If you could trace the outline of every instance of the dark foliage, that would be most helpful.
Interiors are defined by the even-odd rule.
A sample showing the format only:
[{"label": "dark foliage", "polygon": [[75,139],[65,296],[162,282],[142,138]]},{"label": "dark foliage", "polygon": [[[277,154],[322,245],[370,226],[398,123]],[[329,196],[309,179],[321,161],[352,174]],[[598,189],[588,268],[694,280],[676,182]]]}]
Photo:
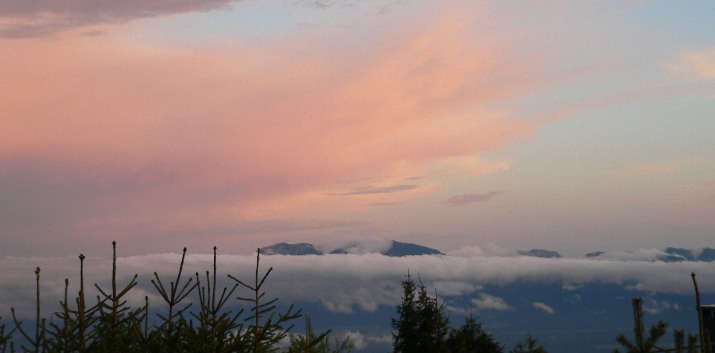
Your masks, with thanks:
[{"label": "dark foliage", "polygon": [[314,332],[309,318],[306,315],[305,320],[305,334],[301,335],[297,334],[290,334],[290,346],[287,353],[351,353],[353,346],[348,337],[341,341],[340,342],[337,338],[332,345],[328,336],[328,332],[318,335]]},{"label": "dark foliage", "polygon": [[[632,342],[622,334],[616,337],[616,341],[624,348],[626,353],[653,353],[658,352],[695,353],[696,349],[697,335],[688,334],[687,345],[685,342],[685,335],[682,329],[674,329],[674,349],[665,349],[657,345],[658,341],[664,336],[667,330],[667,325],[664,321],[659,321],[650,328],[646,337],[645,333],[645,329],[643,321],[642,304],[642,299],[639,297],[633,297],[632,302],[634,321],[634,339]],[[620,353],[616,348],[613,353]]]},{"label": "dark foliage", "polygon": [[451,329],[447,341],[448,351],[451,353],[502,353],[502,346],[494,339],[492,335],[483,330],[480,323],[471,314],[465,318],[465,323],[457,329]]},{"label": "dark foliage", "polygon": [[401,298],[401,302],[397,307],[398,319],[392,318],[392,328],[396,331],[392,333],[393,337],[393,353],[420,353],[419,340],[420,342],[420,334],[418,324],[418,308],[415,300],[416,290],[416,285],[408,271],[406,278],[402,283],[403,293]]},{"label": "dark foliage", "polygon": [[527,335],[524,341],[520,341],[516,343],[514,348],[509,353],[548,353],[542,345],[538,345],[537,341],[532,335]]},{"label": "dark foliage", "polygon": [[454,329],[449,329],[449,320],[444,311],[444,303],[439,304],[438,298],[428,295],[426,286],[420,281],[419,287],[414,281],[409,272],[402,284],[403,290],[402,301],[397,308],[398,318],[392,318],[393,336],[393,353],[471,353],[475,352],[486,353],[502,353],[502,346],[488,333],[483,331],[481,326],[471,314],[465,319],[465,323],[461,327]]}]

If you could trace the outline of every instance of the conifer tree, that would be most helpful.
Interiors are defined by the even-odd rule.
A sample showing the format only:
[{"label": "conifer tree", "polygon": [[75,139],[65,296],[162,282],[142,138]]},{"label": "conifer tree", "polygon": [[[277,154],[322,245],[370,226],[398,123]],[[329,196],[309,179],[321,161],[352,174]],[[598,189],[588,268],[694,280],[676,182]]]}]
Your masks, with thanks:
[{"label": "conifer tree", "polygon": [[521,341],[516,343],[515,347],[509,353],[548,353],[543,346],[537,344],[537,340],[531,335],[527,335],[525,341]]},{"label": "conifer tree", "polygon": [[329,331],[319,335],[316,334],[313,329],[309,317],[305,316],[305,334],[290,334],[290,346],[287,353],[351,353],[353,346],[348,337],[341,341],[336,338],[334,340],[334,346],[331,346],[330,342]]},{"label": "conifer tree", "polygon": [[415,301],[416,285],[408,271],[405,279],[402,283],[403,292],[401,304],[397,306],[398,319],[392,319],[392,328],[396,331],[392,333],[393,337],[393,353],[420,353],[418,343],[418,338],[417,311]]},{"label": "conifer tree", "polygon": [[[634,341],[632,342],[623,335],[619,335],[616,339],[618,343],[622,345],[626,349],[626,353],[648,353],[660,350],[656,345],[657,341],[666,333],[667,325],[664,321],[659,321],[650,328],[648,337],[645,336],[642,309],[642,301],[640,297],[634,297],[632,300],[634,319]],[[615,353],[619,352],[618,350],[614,350]]]},{"label": "conifer tree", "polygon": [[447,316],[443,312],[444,306],[439,303],[437,298],[428,295],[426,286],[420,281],[419,289],[417,295],[417,309],[419,338],[418,343],[421,352],[446,352],[446,338],[449,331],[448,320]]},{"label": "conifer tree", "polygon": [[492,335],[484,331],[479,323],[471,313],[465,319],[465,323],[459,328],[450,330],[449,337],[447,341],[448,351],[452,353],[502,353],[502,346],[494,339]]},{"label": "conifer tree", "polygon": [[398,318],[392,319],[393,335],[393,353],[421,353],[425,352],[438,353],[447,351],[446,338],[449,331],[448,318],[443,312],[444,306],[439,304],[438,300],[429,296],[425,285],[420,282],[419,289],[408,272],[406,280],[402,282],[403,289],[402,302],[397,308]]}]

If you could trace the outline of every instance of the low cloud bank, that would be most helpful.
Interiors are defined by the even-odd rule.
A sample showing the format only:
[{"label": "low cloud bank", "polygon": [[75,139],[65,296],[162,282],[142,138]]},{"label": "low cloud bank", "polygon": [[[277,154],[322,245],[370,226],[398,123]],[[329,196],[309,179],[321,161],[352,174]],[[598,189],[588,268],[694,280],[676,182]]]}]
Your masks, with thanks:
[{"label": "low cloud bank", "polygon": [[[440,296],[447,298],[454,296],[472,296],[474,301],[485,305],[497,303],[496,298],[483,291],[485,285],[507,285],[515,283],[549,283],[560,284],[565,288],[573,288],[592,283],[622,285],[626,288],[665,293],[692,293],[691,272],[696,273],[701,293],[715,293],[715,264],[706,262],[681,262],[677,263],[608,259],[549,259],[520,256],[416,256],[396,258],[371,253],[367,254],[289,256],[277,255],[261,257],[261,272],[274,268],[266,284],[267,297],[277,296],[284,302],[316,302],[335,312],[349,313],[357,309],[375,312],[380,305],[398,305],[402,289],[401,283],[408,271],[419,278],[429,287],[436,287]],[[42,270],[40,283],[43,303],[55,304],[62,298],[65,278],[69,279],[71,293],[77,293],[79,281],[79,260],[75,257],[56,258],[6,257],[0,260],[0,308],[7,312],[0,312],[2,316],[9,315],[9,307],[16,307],[19,313],[29,315],[32,311],[35,286],[34,269],[39,266]],[[152,305],[160,306],[161,300],[150,282],[155,271],[165,282],[174,281],[182,255],[175,253],[118,258],[118,276],[120,287],[135,274],[139,274],[139,286],[130,292],[129,302],[140,306],[147,295]],[[236,255],[218,255],[218,270],[224,286],[233,282],[226,277],[227,272],[248,283],[255,277],[256,256]],[[89,286],[97,282],[102,288],[110,288],[112,262],[107,258],[88,257],[85,261],[85,282]],[[187,254],[184,275],[194,277],[198,271],[203,282],[206,271],[212,268],[212,254]],[[540,304],[539,309],[548,309]],[[247,295],[245,291],[237,295]]]}]

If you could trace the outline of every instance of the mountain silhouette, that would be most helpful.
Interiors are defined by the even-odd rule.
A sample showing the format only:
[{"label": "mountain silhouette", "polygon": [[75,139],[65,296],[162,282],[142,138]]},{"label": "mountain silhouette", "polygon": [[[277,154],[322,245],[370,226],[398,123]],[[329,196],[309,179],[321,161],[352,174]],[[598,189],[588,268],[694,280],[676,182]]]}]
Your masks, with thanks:
[{"label": "mountain silhouette", "polygon": [[[374,251],[365,250],[361,253],[379,253],[386,256],[395,257],[429,255],[444,255],[441,251],[417,244],[405,242],[391,241],[390,245],[387,249],[383,249]],[[266,255],[291,255],[295,256],[308,255],[324,255],[325,253],[317,249],[313,244],[307,243],[296,243],[294,244],[283,242],[260,248],[261,252]],[[331,250],[328,254],[355,254],[355,244]]]}]

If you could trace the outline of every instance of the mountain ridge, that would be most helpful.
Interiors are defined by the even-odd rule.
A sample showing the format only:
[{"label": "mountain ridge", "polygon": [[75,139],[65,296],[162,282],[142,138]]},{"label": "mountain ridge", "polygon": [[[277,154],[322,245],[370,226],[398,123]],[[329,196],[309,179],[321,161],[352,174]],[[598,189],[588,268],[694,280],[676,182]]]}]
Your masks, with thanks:
[{"label": "mountain ridge", "polygon": [[[280,242],[260,248],[263,255],[287,255],[291,256],[357,254],[376,253],[391,257],[431,255],[447,255],[440,250],[414,243],[391,240],[377,246],[356,242],[352,242],[330,250],[322,250],[313,244],[305,242],[295,243]],[[671,263],[676,262],[715,262],[715,249],[707,247],[692,249],[673,247],[669,247],[662,249],[643,249],[635,251],[616,252],[606,251],[596,251],[587,253],[581,257],[594,260],[607,259],[620,259],[626,261],[658,261]],[[559,251],[535,248],[528,250],[517,250],[512,255],[526,256],[549,259],[558,259],[563,258]]]},{"label": "mountain ridge", "polygon": [[386,256],[395,257],[429,255],[446,255],[439,250],[417,244],[392,240],[388,248],[368,250],[357,246],[353,243],[325,252],[317,249],[313,244],[307,243],[292,243],[282,242],[261,248],[261,252],[266,255],[289,255],[293,256],[314,255],[339,254],[379,253]]}]

